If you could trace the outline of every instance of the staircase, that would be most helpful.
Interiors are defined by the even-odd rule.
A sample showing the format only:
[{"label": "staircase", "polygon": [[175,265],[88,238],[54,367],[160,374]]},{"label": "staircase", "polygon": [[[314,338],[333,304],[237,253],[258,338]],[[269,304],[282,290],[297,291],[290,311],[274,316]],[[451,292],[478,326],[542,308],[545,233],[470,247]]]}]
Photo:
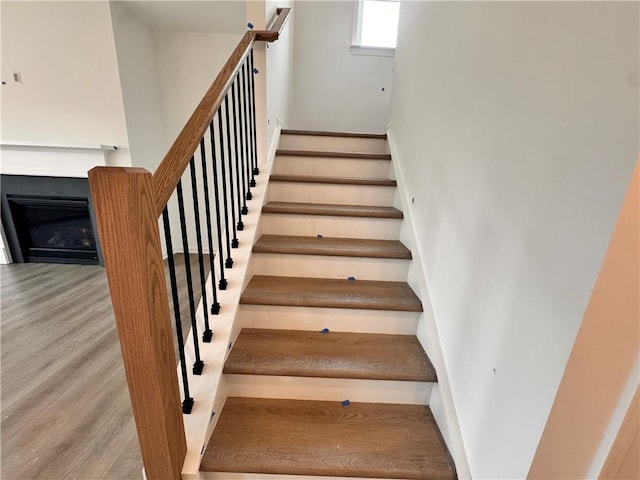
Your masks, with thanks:
[{"label": "staircase", "polygon": [[239,318],[242,328],[223,367],[228,396],[199,468],[209,478],[287,478],[291,475],[331,477],[410,479],[456,479],[456,472],[428,405],[432,382],[437,382],[436,373],[415,335],[422,303],[406,282],[411,253],[398,239],[403,213],[392,207],[396,184],[390,177],[390,155],[386,154],[385,135],[335,134],[320,132],[283,131],[269,186],[269,201],[263,206],[262,235],[253,247],[251,270],[253,274],[242,295]]}]

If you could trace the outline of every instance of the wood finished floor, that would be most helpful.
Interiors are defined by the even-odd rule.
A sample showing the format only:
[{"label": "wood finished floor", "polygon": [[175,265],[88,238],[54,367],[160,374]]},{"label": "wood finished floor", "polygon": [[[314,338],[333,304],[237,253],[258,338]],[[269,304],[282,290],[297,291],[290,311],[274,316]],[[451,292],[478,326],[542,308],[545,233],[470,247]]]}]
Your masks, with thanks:
[{"label": "wood finished floor", "polygon": [[294,330],[254,329],[243,328],[224,366],[224,373],[254,375],[272,375],[310,377],[388,380],[426,382],[437,382],[436,373],[416,336],[341,332],[326,332]]},{"label": "wood finished floor", "polygon": [[[142,479],[142,465],[104,268],[96,266],[37,264],[0,265],[1,409],[0,439],[1,451],[0,479],[6,480],[55,479]],[[188,332],[189,320],[184,271],[184,258],[179,255],[176,259],[181,302],[182,322]],[[197,269],[197,261],[192,258],[192,268]],[[199,298],[199,286],[197,281],[194,287]]]},{"label": "wood finished floor", "polygon": [[428,480],[453,480],[457,477],[448,457],[447,451],[428,406],[369,403],[352,403],[345,407],[340,402],[228,397],[214,433],[202,458],[201,471],[222,472],[255,472],[277,474]]}]

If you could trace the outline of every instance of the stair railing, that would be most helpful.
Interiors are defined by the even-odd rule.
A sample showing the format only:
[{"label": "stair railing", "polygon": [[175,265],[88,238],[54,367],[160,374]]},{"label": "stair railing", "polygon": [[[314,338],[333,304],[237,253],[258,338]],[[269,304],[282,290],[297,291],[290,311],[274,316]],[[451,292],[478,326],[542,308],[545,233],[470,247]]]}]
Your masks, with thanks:
[{"label": "stair railing", "polygon": [[[209,315],[217,315],[221,309],[216,291],[228,288],[224,270],[233,267],[232,250],[238,247],[237,231],[244,229],[242,217],[248,213],[248,205],[259,174],[256,135],[256,110],[253,53],[254,43],[258,41],[276,41],[291,9],[278,9],[270,30],[246,32],[154,173],[141,168],[115,167],[97,167],[89,172],[89,181],[131,400],[146,476],[150,479],[180,478],[187,449],[182,415],[190,413],[194,401],[189,392],[187,365],[191,361],[192,374],[201,374],[204,366],[199,353],[200,342],[211,342],[213,334]],[[182,241],[193,346],[185,347],[173,244],[177,237]],[[159,223],[159,216],[162,221],[182,383],[178,379]],[[190,238],[194,238],[197,250],[197,275],[192,270],[189,255]],[[194,211],[186,211],[184,185],[189,187]],[[199,309],[194,284],[200,288],[203,307]],[[173,223],[169,212],[177,209],[179,220]],[[195,225],[195,232],[188,229],[190,215]]]}]

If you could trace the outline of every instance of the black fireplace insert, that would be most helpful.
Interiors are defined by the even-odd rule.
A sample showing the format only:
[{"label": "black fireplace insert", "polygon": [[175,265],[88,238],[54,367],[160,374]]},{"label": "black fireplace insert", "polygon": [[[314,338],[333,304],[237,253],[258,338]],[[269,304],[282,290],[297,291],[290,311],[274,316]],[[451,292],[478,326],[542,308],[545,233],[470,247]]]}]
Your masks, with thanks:
[{"label": "black fireplace insert", "polygon": [[99,244],[96,237],[87,179],[63,177],[47,177],[2,175],[2,219],[13,260],[19,262],[72,263],[83,264],[99,264],[101,259]]}]

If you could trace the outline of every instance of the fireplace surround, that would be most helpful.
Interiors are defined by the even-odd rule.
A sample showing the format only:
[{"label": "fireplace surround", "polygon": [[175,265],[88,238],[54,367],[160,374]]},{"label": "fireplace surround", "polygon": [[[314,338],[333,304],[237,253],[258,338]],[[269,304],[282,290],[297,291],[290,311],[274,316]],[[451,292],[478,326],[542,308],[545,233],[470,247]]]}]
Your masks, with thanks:
[{"label": "fireplace surround", "polygon": [[14,262],[76,263],[81,264],[102,264],[102,256],[99,243],[87,178],[14,175],[0,175],[1,208],[2,220],[9,249]]}]

